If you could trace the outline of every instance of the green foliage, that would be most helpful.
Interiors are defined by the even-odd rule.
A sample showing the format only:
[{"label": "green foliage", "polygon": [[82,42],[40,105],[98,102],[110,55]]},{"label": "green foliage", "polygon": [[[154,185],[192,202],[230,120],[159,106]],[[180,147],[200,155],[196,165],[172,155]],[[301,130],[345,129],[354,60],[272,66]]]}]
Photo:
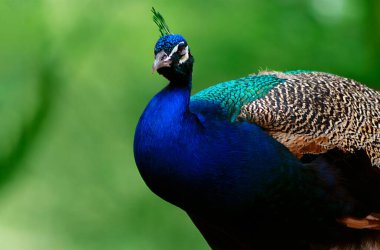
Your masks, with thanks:
[{"label": "green foliage", "polygon": [[185,2],[162,1],[158,3],[151,1],[92,0],[84,1],[64,0],[0,0],[0,174],[0,235],[1,249],[48,250],[159,249],[208,249],[206,243],[183,212],[158,198],[148,190],[138,173],[134,162],[132,146],[135,127],[139,117],[150,98],[166,84],[165,78],[151,74],[154,45],[157,39],[157,28],[151,18],[151,5],[164,12],[173,32],[182,34],[188,41],[195,59],[194,88],[195,92],[217,83],[239,78],[263,69],[278,70],[306,69],[330,72],[352,78],[375,88],[380,88],[379,1],[342,0],[336,1],[303,0],[245,1],[241,0],[210,2],[197,0]]}]

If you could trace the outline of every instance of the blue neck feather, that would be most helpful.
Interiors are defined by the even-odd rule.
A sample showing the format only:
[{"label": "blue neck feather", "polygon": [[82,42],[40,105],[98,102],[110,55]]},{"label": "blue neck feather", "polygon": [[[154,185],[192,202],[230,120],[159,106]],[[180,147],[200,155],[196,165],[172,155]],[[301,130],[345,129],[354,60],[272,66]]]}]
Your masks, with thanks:
[{"label": "blue neck feather", "polygon": [[244,207],[258,194],[260,189],[267,188],[275,177],[281,175],[274,173],[281,171],[291,175],[292,169],[288,166],[295,165],[296,159],[289,154],[281,145],[277,143],[259,128],[253,124],[241,123],[231,123],[227,120],[219,118],[212,114],[207,115],[200,121],[197,114],[192,113],[189,107],[191,84],[191,78],[186,82],[172,82],[152,99],[146,108],[136,128],[134,148],[136,163],[143,178],[152,191],[164,199],[180,207],[196,209],[198,205],[205,209],[215,209],[215,207],[234,208]]},{"label": "blue neck feather", "polygon": [[171,82],[150,101],[140,119],[136,129],[134,147],[135,158],[141,174],[148,186],[159,196],[172,202],[174,199],[178,200],[178,192],[184,192],[183,184],[187,174],[192,171],[191,167],[187,168],[190,159],[186,159],[189,148],[189,139],[199,132],[202,128],[196,116],[190,112],[189,107],[191,84],[191,78],[186,82]]}]

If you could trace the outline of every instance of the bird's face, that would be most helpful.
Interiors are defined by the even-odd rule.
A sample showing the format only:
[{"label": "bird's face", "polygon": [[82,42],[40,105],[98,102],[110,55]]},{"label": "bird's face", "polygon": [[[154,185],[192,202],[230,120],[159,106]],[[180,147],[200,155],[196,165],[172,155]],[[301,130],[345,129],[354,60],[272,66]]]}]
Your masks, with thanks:
[{"label": "bird's face", "polygon": [[157,42],[154,49],[155,59],[152,69],[158,73],[163,75],[170,80],[173,80],[174,77],[182,76],[182,77],[192,73],[192,67],[193,59],[190,52],[189,47],[185,39],[180,35],[172,34],[161,36]]}]

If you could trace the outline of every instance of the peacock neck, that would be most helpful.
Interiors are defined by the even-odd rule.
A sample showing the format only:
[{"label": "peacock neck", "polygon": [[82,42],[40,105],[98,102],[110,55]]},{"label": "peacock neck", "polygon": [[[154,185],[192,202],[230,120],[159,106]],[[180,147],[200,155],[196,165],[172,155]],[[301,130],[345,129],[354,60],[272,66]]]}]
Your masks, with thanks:
[{"label": "peacock neck", "polygon": [[172,81],[150,101],[138,123],[135,134],[134,149],[136,163],[143,178],[152,191],[165,199],[174,201],[173,192],[181,186],[181,181],[184,178],[186,171],[191,171],[187,168],[179,170],[178,166],[183,166],[189,160],[183,155],[187,155],[188,148],[183,142],[183,138],[194,138],[199,128],[196,116],[190,112],[189,107],[191,87],[191,80],[184,82]]},{"label": "peacock neck", "polygon": [[165,113],[166,112],[172,113],[172,119],[177,117],[174,113],[169,111],[175,111],[177,115],[186,115],[190,113],[189,108],[190,97],[192,85],[191,77],[187,79],[182,79],[170,82],[166,88],[159,94],[161,103],[166,107]]},{"label": "peacock neck", "polygon": [[193,124],[194,116],[190,111],[189,106],[190,100],[191,84],[192,86],[191,78],[190,78],[179,81],[172,81],[152,99],[145,110],[140,122],[143,130],[154,137],[161,137],[155,139],[164,139],[163,136],[174,140],[175,135],[179,136],[182,130],[186,127],[197,126]]}]

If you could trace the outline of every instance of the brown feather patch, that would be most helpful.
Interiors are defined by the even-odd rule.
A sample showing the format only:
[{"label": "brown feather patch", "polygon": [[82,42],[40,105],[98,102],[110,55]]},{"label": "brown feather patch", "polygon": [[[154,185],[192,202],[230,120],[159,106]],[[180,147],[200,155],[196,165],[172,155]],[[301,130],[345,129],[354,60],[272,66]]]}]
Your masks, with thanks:
[{"label": "brown feather patch", "polygon": [[370,215],[365,218],[360,219],[360,218],[347,217],[340,219],[337,220],[338,222],[343,224],[347,226],[348,227],[356,229],[363,229],[380,230],[380,220],[376,217],[372,217],[374,216]]},{"label": "brown feather patch", "polygon": [[273,131],[269,131],[269,134],[278,141],[287,147],[297,158],[301,158],[305,154],[317,154],[324,153],[333,148],[328,142],[328,138],[324,137],[314,138],[312,136],[304,135],[290,134],[281,132]]},{"label": "brown feather patch", "polygon": [[257,124],[262,127],[276,139],[287,147],[294,154],[299,157],[307,153],[322,153],[333,148],[337,148],[343,151],[351,152],[362,149],[367,153],[373,165],[380,167],[380,93],[353,80],[326,73],[316,72],[309,73],[289,74],[268,71],[261,74],[273,74],[287,81],[282,84],[279,84],[269,91],[266,96],[243,106],[239,118]]}]

